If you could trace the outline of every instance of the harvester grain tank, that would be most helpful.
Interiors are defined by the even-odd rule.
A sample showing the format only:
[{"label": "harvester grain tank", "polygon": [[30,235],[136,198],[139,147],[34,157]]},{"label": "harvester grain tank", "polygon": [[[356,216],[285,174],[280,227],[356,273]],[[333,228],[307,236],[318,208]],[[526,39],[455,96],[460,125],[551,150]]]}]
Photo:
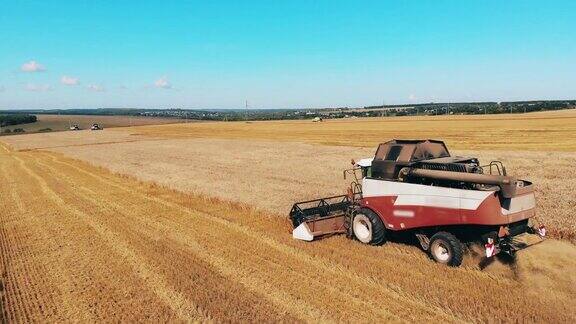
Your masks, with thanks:
[{"label": "harvester grain tank", "polygon": [[354,176],[347,195],[336,196],[295,203],[290,213],[290,218],[294,227],[293,238],[310,241],[318,237],[333,234],[344,234],[365,244],[378,245],[385,243],[388,237],[401,233],[415,236],[423,249],[436,261],[453,267],[461,264],[465,246],[476,243],[483,245],[489,258],[499,253],[514,255],[516,251],[530,246],[522,239],[528,236],[538,237],[537,243],[544,238],[546,231],[544,226],[535,226],[529,222],[535,216],[536,206],[533,183],[507,175],[506,168],[498,160],[482,166],[476,157],[451,156],[443,141],[427,140],[393,140],[379,145],[374,157],[354,162],[354,169],[346,170],[343,174]]}]

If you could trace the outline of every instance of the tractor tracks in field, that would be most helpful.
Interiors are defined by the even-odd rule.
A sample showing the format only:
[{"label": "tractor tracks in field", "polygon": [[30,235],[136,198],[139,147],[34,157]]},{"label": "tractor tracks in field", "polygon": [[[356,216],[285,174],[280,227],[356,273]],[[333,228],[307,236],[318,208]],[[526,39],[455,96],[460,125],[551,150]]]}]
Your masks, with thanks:
[{"label": "tractor tracks in field", "polygon": [[[28,159],[18,158],[19,162],[27,164],[20,166],[26,171],[27,175],[34,178],[38,183],[42,190],[56,205],[55,207],[66,211],[74,217],[89,224],[94,231],[107,242],[110,250],[120,252],[120,256],[127,260],[143,278],[145,282],[149,282],[152,277],[152,284],[159,283],[155,273],[159,269],[147,270],[146,261],[128,248],[125,238],[130,236],[130,232],[145,234],[142,230],[136,230],[139,226],[147,224],[138,221],[128,224],[125,220],[134,221],[133,217],[124,219],[123,225],[119,223],[120,218],[113,223],[108,224],[105,218],[114,219],[114,215],[110,209],[103,206],[114,202],[98,200],[85,195],[79,195],[78,185],[71,183],[54,182],[63,174],[45,172]],[[253,302],[253,305],[242,305],[245,309],[239,307],[227,309],[228,319],[239,318],[232,316],[239,312],[244,312],[250,315],[247,319],[257,319],[256,314],[250,314],[250,306],[262,310],[262,320],[274,318],[274,310],[267,305],[256,307],[262,302],[258,300],[251,300],[251,296],[247,294],[242,295],[236,286],[236,291],[231,289],[230,295],[238,294],[241,296],[233,298],[242,298],[249,302]],[[179,298],[173,299],[180,294],[176,285],[169,293],[164,293],[165,289],[157,289],[167,287],[155,285],[153,290],[165,299],[169,297],[168,303],[177,311],[181,303]],[[206,289],[204,299],[214,299],[214,297],[228,292],[209,291],[216,287],[203,287]],[[285,314],[285,310],[281,309],[277,312],[278,320],[294,321],[295,317]],[[300,316],[311,316],[320,315],[309,309],[299,307],[298,311]],[[274,287],[261,282],[262,286],[260,290],[268,288],[273,296],[277,294]],[[88,215],[79,204],[86,206],[91,203],[98,205],[91,206],[93,212]],[[177,264],[176,271],[181,271],[190,265],[184,264]],[[184,320],[199,319],[199,317],[182,316]],[[293,299],[293,305],[306,304]],[[233,272],[234,266],[228,264],[228,271]],[[318,319],[328,319],[328,317],[317,316]],[[176,246],[168,246],[167,249],[179,248]],[[146,242],[151,246],[156,242]],[[153,257],[162,258],[161,254]],[[157,239],[161,239],[156,232]],[[202,319],[209,319],[208,315]],[[210,255],[204,252],[205,257]],[[222,287],[226,290],[231,287]],[[193,267],[196,262],[191,262]],[[211,292],[216,296],[210,296]],[[189,309],[198,307],[187,307]]]},{"label": "tractor tracks in field", "polygon": [[[83,214],[73,213],[46,186],[42,179],[29,168],[25,160],[12,155],[9,177],[18,179],[8,188],[14,200],[6,201],[5,210],[11,210],[16,217],[8,220],[7,213],[2,215],[2,259],[12,263],[7,270],[9,276],[6,283],[6,302],[4,306],[7,320],[28,322],[57,321],[71,320],[86,322],[109,318],[123,319],[138,318],[139,314],[112,313],[112,317],[104,311],[97,314],[97,310],[116,305],[118,313],[122,305],[133,302],[127,297],[147,294],[137,290],[138,286],[131,287],[131,282],[127,279],[132,272],[127,272],[122,265],[118,269],[118,261],[105,258],[113,255],[98,242],[98,238],[86,231],[86,227],[82,220]],[[161,316],[160,321],[167,313],[158,307],[140,305]],[[121,285],[117,292],[110,284],[123,282],[131,288],[125,290]],[[38,248],[31,251],[25,250],[27,255],[21,256],[11,250],[28,248]],[[37,181],[37,185],[27,182],[29,177]],[[183,320],[205,318],[185,316]],[[25,210],[19,209],[23,204],[22,199],[26,199]],[[9,238],[25,236],[25,239],[13,240]],[[56,302],[49,299],[53,296],[57,298]],[[3,176],[7,175],[4,167]]]},{"label": "tractor tracks in field", "polygon": [[[119,195],[114,198],[102,199],[104,193],[94,191],[82,186],[77,187],[72,183],[73,179],[51,168],[43,163],[36,161],[40,165],[59,175],[61,179],[66,179],[68,183],[61,187],[74,186],[76,196],[80,199],[99,207],[100,210],[110,214],[122,216],[115,220],[116,230],[122,232],[118,236],[126,237],[131,235],[125,231],[133,231],[140,235],[158,240],[166,239],[184,245],[203,260],[216,268],[226,277],[235,277],[240,279],[241,283],[254,293],[266,296],[277,305],[292,311],[293,314],[306,314],[307,318],[312,317],[325,320],[329,319],[326,314],[308,306],[302,301],[298,301],[278,292],[275,287],[262,280],[253,274],[255,269],[248,271],[243,271],[228,260],[218,257],[218,253],[209,253],[206,248],[191,238],[190,234],[197,236],[203,234],[197,231],[183,234],[180,228],[183,224],[166,223],[167,219],[160,222],[150,217],[145,217],[152,211],[142,208]],[[231,246],[240,257],[247,258],[252,252]],[[227,244],[223,238],[206,236],[216,243]],[[160,210],[156,213],[170,213],[170,210]],[[97,219],[99,215],[91,215]],[[259,260],[265,263],[266,260]],[[186,264],[179,264],[180,267]]]},{"label": "tractor tracks in field", "polygon": [[[52,162],[63,164],[109,187],[114,187],[131,196],[127,201],[114,205],[120,214],[128,206],[132,204],[131,210],[137,209],[140,204],[131,201],[139,199],[160,204],[183,215],[166,219],[168,229],[178,229],[181,233],[172,236],[174,240],[189,244],[190,238],[211,235],[192,230],[181,231],[182,228],[191,229],[198,227],[198,223],[190,220],[200,220],[208,226],[213,222],[219,227],[228,229],[240,245],[253,246],[264,244],[280,255],[282,259],[277,263],[294,264],[303,269],[298,272],[289,274],[293,277],[299,277],[304,287],[310,280],[310,273],[316,272],[325,274],[328,281],[332,281],[336,288],[332,288],[324,283],[311,282],[307,284],[319,291],[328,290],[330,295],[346,293],[341,297],[344,304],[346,299],[350,305],[356,304],[366,312],[371,309],[375,316],[393,318],[397,315],[406,320],[415,314],[455,321],[454,317],[447,315],[430,305],[409,298],[401,293],[401,289],[391,289],[366,276],[362,276],[339,264],[317,256],[311,256],[291,246],[286,245],[270,237],[259,228],[249,228],[243,225],[212,215],[196,210],[191,210],[178,204],[155,197],[150,196],[143,192],[135,192],[133,188],[127,188],[101,175],[97,175],[69,163],[60,161],[51,155]],[[377,302],[378,298],[367,298],[363,300],[362,291],[369,291],[389,301],[394,299],[394,303],[389,302],[383,307]],[[277,266],[269,271],[275,273],[287,271],[281,267]],[[96,192],[82,188],[88,196],[94,197]],[[223,244],[227,243],[216,237],[212,237],[211,241],[219,241]],[[262,255],[271,255],[272,251],[262,251]],[[355,287],[350,291],[342,291],[344,287]],[[136,221],[144,223],[151,220],[144,218]],[[250,258],[241,248],[238,253],[244,252],[243,258]],[[290,305],[292,301],[284,301],[283,305]],[[113,205],[110,196],[107,203]],[[257,262],[265,262],[266,258],[262,258]],[[221,259],[215,264],[223,264]],[[138,215],[145,214],[143,209]],[[254,282],[253,278],[245,282]],[[52,170],[53,174],[61,171]],[[405,311],[410,308],[410,315]],[[251,270],[257,271],[259,266]]]},{"label": "tractor tracks in field", "polygon": [[[302,268],[301,261],[293,261],[280,253],[261,248],[262,243],[258,237],[252,237],[228,228],[225,237],[220,234],[214,234],[222,231],[221,227],[226,228],[227,221],[215,223],[208,215],[185,211],[184,214],[181,206],[171,206],[171,210],[164,207],[156,212],[148,210],[154,214],[169,213],[172,217],[163,219],[161,226],[154,220],[146,216],[146,210],[139,208],[140,203],[129,203],[140,197],[134,196],[118,203],[109,199],[102,199],[100,194],[95,200],[96,192],[84,188],[80,191],[85,191],[84,198],[102,206],[107,206],[114,213],[120,214],[126,218],[126,227],[130,224],[145,224],[156,227],[156,231],[172,240],[188,247],[193,253],[217,268],[224,275],[232,279],[237,279],[249,289],[264,296],[293,314],[321,320],[335,320],[329,317],[328,312],[309,305],[303,297],[313,298],[313,295],[303,296],[292,296],[289,291],[301,282],[300,286],[319,291],[326,289],[335,299],[336,295],[344,307],[347,303],[356,304],[364,309],[365,316],[400,320],[387,310],[370,304],[370,300],[366,301],[355,297],[345,296],[340,291],[336,281],[333,286],[320,281],[311,281],[308,274],[319,271],[315,268]],[[289,275],[294,282],[288,285],[281,283],[287,279],[281,277],[282,273],[287,276],[285,264],[293,264],[302,271],[294,271]],[[173,221],[172,218],[176,218],[175,213],[181,214],[190,221],[184,223]],[[198,243],[194,238],[202,238],[202,244]],[[268,283],[267,281],[275,282],[275,286]],[[262,281],[261,276],[268,277]],[[148,233],[150,237],[156,234]],[[222,254],[229,257],[220,257]]]},{"label": "tractor tracks in field", "polygon": [[[37,321],[42,319],[65,320],[66,316],[62,314],[61,309],[76,309],[75,313],[78,319],[90,320],[89,316],[80,315],[81,311],[76,306],[81,306],[81,301],[76,301],[73,306],[68,302],[72,300],[69,293],[74,290],[67,280],[60,281],[55,279],[66,277],[70,274],[56,256],[57,251],[53,247],[57,245],[52,238],[40,224],[35,214],[27,210],[28,206],[21,199],[22,193],[17,190],[13,177],[14,173],[8,173],[8,161],[1,161],[0,168],[1,182],[6,186],[2,187],[2,202],[4,206],[0,227],[0,242],[2,254],[4,301],[6,320],[11,321]],[[12,190],[7,191],[8,185]]]},{"label": "tractor tracks in field", "polygon": [[30,176],[36,180],[40,187],[42,192],[54,203],[56,207],[68,214],[77,218],[87,225],[107,243],[107,247],[121,257],[134,271],[149,287],[159,298],[163,302],[176,314],[178,319],[182,321],[208,319],[205,315],[198,311],[198,306],[191,303],[182,295],[167,288],[163,278],[156,274],[154,270],[147,267],[145,262],[135,253],[131,249],[129,245],[125,242],[115,233],[98,222],[90,215],[76,208],[66,201],[51,188],[45,179],[33,170],[19,157],[14,156],[20,163],[23,170]]}]

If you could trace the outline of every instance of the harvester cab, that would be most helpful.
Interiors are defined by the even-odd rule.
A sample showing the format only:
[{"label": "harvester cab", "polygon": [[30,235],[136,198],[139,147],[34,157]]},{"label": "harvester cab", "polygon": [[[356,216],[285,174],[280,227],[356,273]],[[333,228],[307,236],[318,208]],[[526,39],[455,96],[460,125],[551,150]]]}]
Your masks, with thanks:
[{"label": "harvester cab", "polygon": [[532,226],[529,222],[535,215],[536,206],[533,183],[508,176],[502,162],[494,161],[487,165],[481,165],[476,157],[451,156],[443,141],[427,140],[393,140],[379,145],[374,157],[353,162],[354,168],[344,171],[345,180],[352,178],[347,194],[295,203],[290,211],[290,219],[294,227],[293,237],[300,240],[311,241],[320,236],[343,234],[367,244],[376,245],[383,244],[387,238],[402,233],[415,235],[422,248],[436,261],[453,266],[461,264],[464,245],[476,243],[484,245],[487,258],[502,252],[512,255],[517,251],[530,245],[521,239],[525,236],[534,234],[540,241],[545,235],[545,226]]}]

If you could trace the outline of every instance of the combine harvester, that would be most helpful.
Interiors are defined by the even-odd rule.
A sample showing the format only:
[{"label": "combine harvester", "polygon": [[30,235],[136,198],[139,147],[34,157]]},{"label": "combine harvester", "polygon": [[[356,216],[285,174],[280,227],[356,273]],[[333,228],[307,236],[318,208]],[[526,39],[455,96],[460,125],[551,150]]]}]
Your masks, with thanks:
[{"label": "combine harvester", "polygon": [[92,124],[92,125],[90,129],[94,131],[95,130],[103,130],[103,127],[97,123],[96,123]]},{"label": "combine harvester", "polygon": [[379,145],[374,158],[360,160],[353,169],[344,171],[344,177],[350,174],[354,176],[347,195],[330,197],[294,204],[290,213],[290,219],[294,227],[293,238],[312,242],[317,237],[335,234],[344,234],[365,244],[380,245],[395,233],[415,235],[423,250],[427,251],[436,262],[458,267],[462,262],[465,246],[476,243],[484,244],[486,257],[490,258],[500,253],[506,253],[512,256],[519,250],[542,241],[546,233],[545,226],[533,226],[529,221],[535,214],[535,202],[534,187],[531,182],[508,176],[502,162],[494,161],[485,166],[480,166],[478,159],[473,157],[451,156],[443,141],[427,140],[393,140]]}]

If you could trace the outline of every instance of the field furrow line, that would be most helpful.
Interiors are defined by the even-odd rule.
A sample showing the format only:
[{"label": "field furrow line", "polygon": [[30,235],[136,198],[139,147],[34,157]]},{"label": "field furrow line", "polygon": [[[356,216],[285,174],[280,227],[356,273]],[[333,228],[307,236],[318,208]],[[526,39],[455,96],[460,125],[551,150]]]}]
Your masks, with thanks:
[{"label": "field furrow line", "polygon": [[[11,249],[12,244],[7,231],[4,230],[4,226],[2,226],[2,262],[3,267],[2,272],[2,288],[3,294],[2,298],[3,304],[2,314],[6,321],[15,321],[19,318],[15,315],[20,313],[19,301],[14,275],[11,270],[12,270],[14,261],[12,259],[15,253]],[[20,316],[26,317],[25,312]]]},{"label": "field furrow line", "polygon": [[[51,299],[58,298],[58,302],[54,301],[52,306],[49,302],[38,305],[44,313],[37,319],[43,321],[47,319],[44,315],[56,316],[55,320],[63,320],[74,314],[75,318],[86,320],[94,320],[88,310],[88,306],[80,296],[74,293],[76,283],[70,281],[70,278],[75,278],[81,272],[62,263],[59,248],[69,243],[61,237],[55,237],[56,229],[51,227],[54,223],[45,220],[48,212],[53,212],[50,204],[44,201],[41,193],[36,194],[35,198],[41,206],[34,212],[34,202],[22,202],[23,197],[29,197],[34,195],[33,190],[28,187],[24,189],[20,188],[26,177],[21,174],[18,174],[18,181],[11,194],[18,207],[21,216],[26,218],[27,226],[35,231],[31,238],[38,242],[34,245],[36,257],[30,257],[28,261],[43,269],[37,271],[42,274],[42,284],[36,283],[33,293],[37,294],[42,290],[42,296],[48,295]],[[19,166],[13,166],[11,176],[23,171],[23,162],[15,160]],[[25,246],[24,242],[14,242],[15,246]],[[43,276],[47,276],[52,280],[49,280]],[[35,276],[33,280],[39,280]],[[45,288],[49,290],[44,293]],[[27,271],[24,275],[28,275]]]},{"label": "field furrow line", "polygon": [[[130,207],[128,203],[123,207],[119,205],[113,200],[94,199],[93,197],[101,195],[99,193],[91,191],[84,195],[78,194],[86,189],[81,186],[73,186],[73,183],[69,183],[70,187],[74,190],[76,195],[86,201],[91,203],[99,208],[103,212],[107,211],[111,212],[105,214],[124,215],[126,219],[119,217],[114,218],[114,226],[117,231],[121,231],[122,237],[129,236],[129,231],[137,231],[139,237],[159,237],[158,230],[153,232],[149,230],[148,231],[143,227],[158,226],[157,224],[142,221],[140,218],[135,219],[125,212]],[[307,308],[303,302],[299,302],[285,298],[280,294],[274,291],[274,287],[262,281],[258,283],[257,278],[247,272],[244,274],[250,278],[249,282],[255,282],[251,286],[253,292],[259,294],[272,292],[271,296],[276,301],[278,306],[285,308],[286,304],[300,305],[305,307],[299,307],[294,313],[298,317],[306,313],[309,317],[312,314],[318,315],[318,319],[326,319],[326,315],[322,314],[311,308]],[[232,264],[228,264],[228,269],[225,269],[224,273],[233,273],[236,267]],[[162,232],[171,232],[173,228],[163,227],[159,229]],[[67,178],[63,174],[55,173],[59,175],[58,178],[60,179]],[[109,208],[112,205],[116,207],[113,209]],[[100,217],[97,215],[90,215],[93,217]],[[204,257],[210,253],[203,253]],[[183,263],[180,267],[185,266]],[[161,258],[163,256],[156,256]]]},{"label": "field furrow line", "polygon": [[34,300],[29,300],[25,294],[30,291],[30,286],[26,277],[30,271],[30,276],[34,276],[26,260],[30,255],[23,255],[22,240],[16,238],[11,235],[12,231],[2,229],[3,243],[3,255],[11,261],[5,265],[4,273],[6,280],[3,286],[6,291],[6,302],[8,317],[11,321],[19,321],[23,322],[30,321],[31,317],[30,313],[31,309],[30,305],[36,304]]},{"label": "field furrow line", "polygon": [[[239,280],[241,284],[254,293],[265,296],[272,302],[281,308],[288,311],[294,316],[304,320],[314,318],[320,321],[333,321],[327,313],[309,306],[305,301],[296,299],[286,292],[278,291],[278,287],[273,286],[268,282],[259,278],[255,273],[263,263],[273,264],[277,270],[283,270],[281,266],[262,257],[256,256],[250,251],[231,245],[229,241],[220,237],[207,236],[217,246],[220,242],[224,246],[235,251],[236,255],[232,260],[244,258],[248,259],[256,257],[258,261],[251,264],[251,269],[241,270],[238,264],[217,256],[216,246],[209,249],[192,239],[183,241],[181,236],[193,236],[197,237],[202,233],[198,231],[183,233],[179,230],[180,224],[170,222],[166,224],[167,218],[162,222],[145,217],[146,212],[149,206],[139,206],[138,204],[130,203],[130,199],[121,200],[120,195],[114,195],[115,198],[103,199],[103,193],[90,190],[83,186],[77,186],[75,191],[79,196],[104,210],[108,210],[112,214],[118,214],[123,215],[125,219],[119,218],[115,220],[118,226],[121,221],[123,226],[117,228],[131,228],[145,236],[156,237],[161,233],[171,240],[187,246],[189,250],[219,270],[224,276]],[[56,170],[41,162],[37,161],[37,163],[48,169],[50,173],[59,173],[59,180],[66,179],[71,187],[74,183],[74,179],[68,177]],[[393,315],[386,313],[387,318],[393,317]],[[164,211],[166,213],[170,213],[169,209]],[[86,192],[82,196],[81,192]],[[297,275],[303,278],[305,276]]]},{"label": "field furrow line", "polygon": [[204,320],[208,319],[197,306],[193,304],[182,295],[168,288],[165,282],[165,279],[158,275],[153,269],[149,268],[142,258],[131,250],[129,245],[116,236],[114,232],[95,221],[88,215],[81,211],[69,205],[52,190],[44,178],[25,165],[23,160],[16,156],[15,158],[21,162],[27,174],[36,179],[43,193],[61,209],[77,217],[86,223],[104,239],[108,242],[109,247],[123,257],[131,266],[142,280],[154,291],[161,301],[171,308],[180,319],[184,321],[195,320]]},{"label": "field furrow line", "polygon": [[[6,276],[9,265],[10,260],[9,256],[7,252],[7,247],[6,232],[2,225],[0,228],[0,322],[7,322],[8,313],[7,296],[6,288],[7,286],[7,280]],[[0,197],[3,201],[4,199],[1,192],[0,193]]]},{"label": "field furrow line", "polygon": [[[36,237],[29,234],[31,225],[26,218],[23,212],[23,206],[13,189],[14,184],[7,175],[7,164],[4,160],[0,165],[1,183],[7,185],[2,187],[4,209],[2,213],[1,226],[2,255],[4,267],[2,270],[3,276],[7,279],[2,288],[6,290],[6,300],[7,313],[13,321],[30,321],[33,317],[32,311],[39,309],[44,302],[50,307],[50,300],[41,300],[30,284],[39,281],[42,288],[44,282],[38,268],[43,266],[34,263],[36,256],[31,251],[31,246],[35,243]],[[3,192],[8,189],[8,193]]]}]

